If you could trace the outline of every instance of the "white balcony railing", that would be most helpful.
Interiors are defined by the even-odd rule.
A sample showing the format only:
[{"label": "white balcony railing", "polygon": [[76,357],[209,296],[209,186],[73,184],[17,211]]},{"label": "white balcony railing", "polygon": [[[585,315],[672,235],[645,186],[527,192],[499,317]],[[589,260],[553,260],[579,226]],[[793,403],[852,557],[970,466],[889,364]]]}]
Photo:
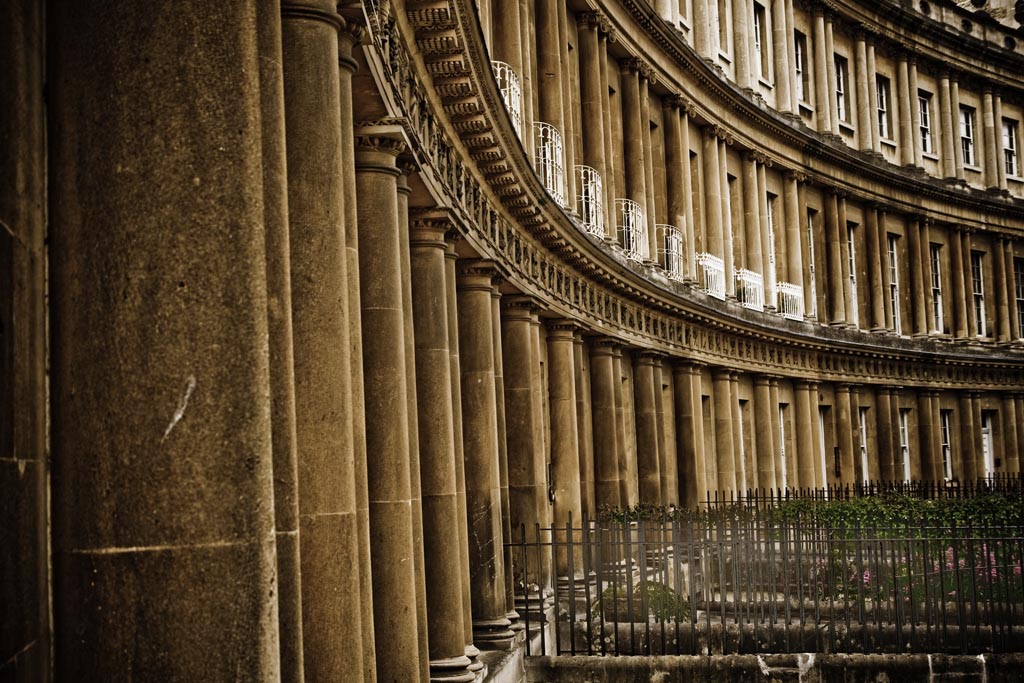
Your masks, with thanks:
[{"label": "white balcony railing", "polygon": [[615,206],[617,222],[617,228],[621,236],[622,246],[628,258],[637,261],[643,261],[644,216],[639,204],[632,200],[618,197],[615,201]]},{"label": "white balcony railing", "polygon": [[661,238],[660,242],[664,245],[659,251],[662,256],[662,263],[667,275],[672,280],[683,281],[683,258],[682,237],[680,232],[675,226],[664,224],[658,224],[656,228]]},{"label": "white balcony railing", "polygon": [[696,254],[697,269],[700,287],[711,296],[725,300],[725,283],[724,264],[722,258],[706,252]]},{"label": "white balcony railing", "polygon": [[764,294],[763,275],[746,269],[738,269],[735,274],[736,280],[736,294],[738,302],[743,306],[751,309],[760,311],[764,309]]},{"label": "white balcony railing", "polygon": [[603,189],[601,176],[593,167],[582,165],[575,166],[577,181],[579,214],[582,225],[586,231],[600,238],[605,237],[605,224],[603,210]]},{"label": "white balcony railing", "polygon": [[562,207],[566,207],[566,183],[564,171],[562,137],[558,129],[548,123],[542,122],[534,122],[536,157],[536,169],[545,188],[553,199]]},{"label": "white balcony railing", "polygon": [[795,320],[803,320],[804,314],[804,306],[803,287],[792,283],[784,282],[777,282],[776,286],[777,298],[777,307],[778,311],[783,317]]},{"label": "white balcony railing", "polygon": [[509,64],[499,61],[492,61],[493,72],[516,133],[521,137],[522,105],[522,95],[519,77]]}]

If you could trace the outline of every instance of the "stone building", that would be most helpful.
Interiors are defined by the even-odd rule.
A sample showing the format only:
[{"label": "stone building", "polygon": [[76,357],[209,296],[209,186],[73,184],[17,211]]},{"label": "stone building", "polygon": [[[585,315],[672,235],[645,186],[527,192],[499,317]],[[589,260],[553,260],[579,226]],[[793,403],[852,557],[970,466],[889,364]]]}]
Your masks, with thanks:
[{"label": "stone building", "polygon": [[481,650],[515,647],[522,629],[511,591],[524,572],[543,587],[564,567],[516,567],[502,545],[520,525],[548,525],[636,502],[696,504],[710,491],[729,496],[754,487],[814,487],[872,479],[967,480],[1020,470],[1024,422],[1024,182],[1020,148],[1024,110],[1024,38],[1004,1],[998,18],[978,4],[940,0],[407,0],[11,1],[0,12],[0,614],[0,680],[470,681],[482,674]]}]

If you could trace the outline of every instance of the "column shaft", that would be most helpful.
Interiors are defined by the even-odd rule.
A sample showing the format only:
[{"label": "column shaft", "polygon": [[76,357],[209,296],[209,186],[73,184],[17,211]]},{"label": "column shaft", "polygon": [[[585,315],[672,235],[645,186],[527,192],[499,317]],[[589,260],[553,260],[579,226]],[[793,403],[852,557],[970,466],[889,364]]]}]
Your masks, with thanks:
[{"label": "column shaft", "polygon": [[[48,7],[48,177],[51,189],[47,214],[58,222],[49,243],[50,382],[52,446],[52,547],[55,680],[280,680],[270,385],[263,176],[268,159],[261,150],[260,39],[254,5],[181,2],[172,11],[149,12],[96,2],[60,2]],[[37,427],[21,411],[38,402],[26,390],[40,391],[41,329],[19,314],[42,301],[41,264],[19,250],[42,250],[42,159],[19,146],[40,141],[43,74],[31,57],[42,52],[39,16],[21,16],[27,4],[3,11],[34,44],[26,63],[24,90],[14,89],[0,127],[2,154],[15,151],[20,162],[0,203],[10,209],[9,185],[30,194],[4,220],[0,249],[4,261],[10,248],[17,271],[0,275],[4,287],[13,275],[32,291],[19,305],[15,340],[32,344],[17,361],[18,427],[29,429],[23,453],[4,452],[4,459],[19,458],[17,473],[3,464],[4,484],[40,482]],[[20,624],[4,573],[3,655],[10,641],[32,632],[49,648],[45,624],[33,614]],[[39,680],[48,667],[29,642],[17,662],[4,658],[4,678]],[[329,58],[336,27],[325,23],[320,44]],[[7,45],[0,63],[0,84],[12,84]],[[357,611],[349,621],[338,627],[359,640]],[[42,558],[33,552],[19,558],[33,574]],[[232,102],[211,117],[200,102]],[[25,490],[23,499],[5,499],[4,509],[33,502]],[[12,50],[28,47],[4,25]],[[354,600],[344,580],[338,592]],[[352,503],[341,491],[333,502]]]},{"label": "column shaft", "polygon": [[965,177],[964,172],[964,163],[963,150],[959,138],[959,109],[960,105],[959,94],[959,84],[954,78],[950,83],[950,119],[954,142],[953,146],[954,154],[955,175],[957,179],[963,181]]},{"label": "column shaft", "polygon": [[908,69],[909,83],[909,99],[911,123],[911,136],[913,143],[913,151],[914,165],[919,168],[923,166],[923,156],[922,141],[920,131],[920,109],[918,99],[919,94],[917,64],[914,58],[909,63]]},{"label": "column shaft", "polygon": [[608,208],[609,175],[606,168],[605,145],[605,110],[608,90],[602,86],[600,53],[601,45],[598,34],[600,16],[595,12],[586,12],[578,15],[577,22],[579,37],[579,60],[582,124],[582,141],[583,163],[595,169],[602,181],[603,196],[597,198],[602,205],[606,235],[610,232],[614,232],[614,220]]},{"label": "column shaft", "polygon": [[829,114],[831,122],[831,132],[836,135],[840,135],[838,104],[838,99],[835,64],[834,55],[835,57],[833,31],[833,23],[831,17],[826,17],[825,24],[825,48],[826,60],[824,66],[826,74],[828,93]]},{"label": "column shaft", "polygon": [[[733,56],[736,84],[741,88],[753,88],[755,80],[753,72],[750,45],[750,30],[748,26],[748,17],[750,12],[749,3],[744,0],[738,0],[731,3],[732,14],[733,44],[734,49]],[[725,17],[719,17],[719,21],[725,21]]]},{"label": "column shaft", "polygon": [[826,49],[826,40],[825,17],[819,8],[815,8],[813,19],[813,35],[812,39],[814,55],[814,77],[816,120],[819,132],[833,132],[830,105],[829,82],[828,73],[832,60]]},{"label": "column shaft", "polygon": [[615,402],[615,383],[613,357],[613,346],[611,342],[600,340],[594,344],[591,355],[591,395],[593,415],[594,460],[595,472],[595,492],[596,502],[599,507],[605,506],[618,507],[620,503],[620,472],[618,466],[619,458],[617,446]]},{"label": "column shaft", "polygon": [[919,390],[917,415],[918,421],[918,449],[919,455],[916,459],[918,467],[914,474],[917,479],[935,481],[935,471],[941,468],[941,455],[938,455],[938,468],[935,462],[937,454],[933,449],[933,442],[932,435],[934,431],[939,429],[939,425],[932,422],[933,411],[931,405],[932,401],[938,399],[933,392],[926,390]]},{"label": "column shaft", "polygon": [[[549,373],[548,392],[551,421],[551,459],[553,479],[551,483],[554,491],[552,524],[555,529],[554,540],[568,543],[564,529],[570,520],[574,526],[581,524],[582,511],[575,387],[574,337],[575,325],[568,321],[547,324]],[[583,576],[582,546],[577,543],[571,556],[563,547],[556,555],[556,576],[565,578],[571,573],[577,578]]]},{"label": "column shaft", "polygon": [[814,435],[817,430],[817,416],[812,416],[811,410],[811,384],[801,380],[795,383],[796,414],[794,422],[797,439],[796,467],[789,470],[795,471],[796,477],[788,477],[788,483],[790,487],[810,488],[816,485],[816,476]]},{"label": "column shaft", "polygon": [[1004,249],[1004,239],[1000,237],[993,237],[994,242],[998,246],[992,251],[993,273],[993,287],[995,291],[996,329],[996,341],[1002,343],[1008,343],[1011,339],[1009,311],[1011,306],[1008,295],[1013,290],[1009,285],[1013,278],[1008,276],[1005,257],[1003,259]]},{"label": "column shaft", "polygon": [[941,74],[939,81],[939,115],[942,162],[942,173],[947,178],[956,177],[955,153],[956,140],[954,132],[957,128],[954,124],[951,106],[950,82],[948,74]]},{"label": "column shaft", "polygon": [[881,478],[885,481],[894,481],[895,475],[893,465],[894,460],[893,445],[893,429],[890,399],[890,390],[885,387],[879,387],[876,392],[876,427],[879,467]]},{"label": "column shaft", "polygon": [[780,386],[778,377],[772,377],[770,381],[769,404],[769,418],[772,436],[772,467],[771,478],[761,482],[762,489],[766,487],[777,489],[782,486],[783,476],[783,464],[781,458],[781,453],[785,447],[783,429],[781,422],[780,401]]},{"label": "column shaft", "polygon": [[873,151],[872,120],[875,111],[870,107],[869,81],[874,79],[874,74],[868,70],[866,35],[862,33],[857,33],[855,43],[855,63],[857,124],[858,132],[859,148],[863,151]]},{"label": "column shaft", "polygon": [[718,141],[714,127],[705,127],[703,131],[703,153],[702,158],[703,164],[705,207],[705,218],[707,234],[706,251],[720,257],[724,257],[724,245],[722,205],[722,193]]},{"label": "column shaft", "polygon": [[[640,205],[644,218],[643,224],[645,232],[648,216],[646,178],[647,179],[643,123],[639,69],[639,65],[635,61],[626,63],[621,70],[622,91],[623,153],[625,168],[626,196]],[[634,248],[641,249],[644,258],[650,258],[649,243],[645,236]]]},{"label": "column shaft", "polygon": [[790,64],[792,53],[790,43],[792,32],[792,24],[787,21],[786,10],[786,4],[784,0],[780,0],[771,4],[773,54],[773,59],[776,93],[776,108],[783,112],[795,112],[792,103],[792,71]]},{"label": "column shaft", "polygon": [[878,110],[878,94],[877,89],[875,47],[872,41],[867,43],[867,51],[868,89],[868,105],[870,110],[871,122],[871,136],[872,150],[877,154],[881,154],[881,141],[879,121],[877,112]]},{"label": "column shaft", "polygon": [[844,324],[847,320],[847,313],[845,303],[845,284],[843,280],[844,267],[841,256],[842,250],[841,239],[846,226],[840,226],[837,195],[833,192],[827,192],[825,198],[825,216],[827,235],[827,269],[830,324]]},{"label": "column shaft", "polygon": [[997,149],[1001,146],[997,144],[997,123],[995,119],[993,97],[991,90],[985,90],[982,96],[982,145],[984,156],[984,182],[986,187],[999,189],[999,172],[1000,158]]},{"label": "column shaft", "polygon": [[906,55],[902,55],[898,58],[896,80],[899,127],[899,147],[901,164],[910,166],[914,164],[914,144],[913,140],[915,132],[912,128],[912,119],[910,110],[911,104],[911,97],[909,81],[909,67]]},{"label": "column shaft", "polygon": [[714,401],[714,418],[718,492],[727,498],[737,493],[737,478],[735,464],[735,448],[733,438],[733,419],[730,374],[729,370],[724,368],[716,368],[713,377]]},{"label": "column shaft", "polygon": [[685,276],[691,281],[696,280],[696,267],[695,260],[697,227],[694,223],[693,186],[691,159],[691,148],[689,115],[684,108],[680,125],[680,139],[681,143],[680,158],[683,173],[682,178],[682,184],[684,215],[684,225],[676,226],[685,231]]},{"label": "column shaft", "polygon": [[641,128],[641,137],[643,156],[645,180],[645,206],[647,258],[652,261],[659,261],[658,250],[659,246],[656,225],[657,221],[654,182],[654,159],[650,123],[651,119],[650,110],[650,103],[649,78],[645,74],[640,78]]},{"label": "column shaft", "polygon": [[913,309],[913,335],[920,337],[927,336],[927,309],[925,303],[925,295],[926,285],[924,279],[920,225],[920,219],[912,218],[908,221],[907,228],[908,241],[907,248],[907,259],[909,263],[911,289]]},{"label": "column shaft", "polygon": [[[804,270],[801,228],[801,216],[797,175],[793,173],[786,173],[784,177],[784,210],[786,225],[786,278],[788,282],[803,286]],[[810,309],[804,308],[805,314]]]},{"label": "column shaft", "polygon": [[761,274],[765,273],[762,263],[762,234],[759,195],[759,187],[757,175],[757,163],[752,153],[746,153],[743,158],[743,190],[744,228],[743,233],[746,248],[745,261],[745,267]]},{"label": "column shaft", "polygon": [[975,448],[975,427],[974,414],[971,396],[968,392],[962,392],[959,397],[958,415],[960,427],[960,462],[954,464],[954,476],[965,482],[973,482],[978,478],[977,455]]},{"label": "column shaft", "polygon": [[726,296],[730,298],[735,298],[735,264],[734,233],[735,227],[732,222],[731,195],[729,182],[727,144],[726,140],[719,140],[719,165],[722,211],[723,254]]},{"label": "column shaft", "polygon": [[614,199],[620,196],[625,189],[617,187],[614,148],[612,137],[612,113],[609,101],[609,77],[608,34],[600,30],[599,35],[599,54],[601,77],[601,85],[600,92],[603,116],[605,173],[602,177],[605,201],[606,239],[614,243],[619,240],[616,228],[617,220],[614,210]]},{"label": "column shaft", "polygon": [[837,444],[840,450],[840,483],[844,485],[853,485],[856,481],[856,468],[855,464],[853,431],[854,419],[851,403],[851,389],[849,384],[840,384],[835,387],[837,438]]},{"label": "column shaft", "polygon": [[1020,435],[1021,425],[1017,422],[1016,401],[1014,395],[1007,393],[1002,398],[1001,422],[1004,428],[1004,466],[1007,474],[1016,475],[1020,473],[1020,460],[1021,452]]},{"label": "column shaft", "polygon": [[762,258],[761,263],[765,303],[765,307],[770,310],[775,310],[777,306],[776,295],[775,244],[774,226],[770,221],[768,205],[768,196],[766,174],[766,165],[763,161],[757,164],[759,221]]},{"label": "column shaft", "polygon": [[675,396],[674,385],[670,376],[670,369],[660,357],[655,364],[656,409],[660,439],[660,464],[662,499],[664,505],[679,505],[679,489],[678,452],[675,422]]},{"label": "column shaft", "polygon": [[870,323],[872,332],[882,332],[886,329],[885,308],[885,290],[883,284],[881,253],[880,249],[881,241],[878,222],[878,210],[870,206],[864,209],[865,219],[865,230],[866,256],[869,269],[870,287]]},{"label": "column shaft", "polygon": [[1020,332],[1020,322],[1018,309],[1016,303],[1016,274],[1014,258],[1014,240],[1007,239],[1003,241],[1004,259],[1004,267],[1006,275],[1006,295],[1008,303],[1009,327],[1009,338],[1011,342],[1019,340],[1022,336]]},{"label": "column shaft", "polygon": [[770,377],[759,375],[754,378],[754,399],[758,429],[756,435],[757,461],[757,476],[759,486],[766,489],[772,489],[776,487],[776,477],[774,455],[778,448],[775,442],[775,434],[771,427],[773,420],[777,423],[777,415],[773,417],[770,383]]},{"label": "column shaft", "polygon": [[640,503],[659,505],[662,504],[659,443],[655,409],[654,358],[646,353],[636,357],[634,364],[634,387],[636,426],[638,478]]},{"label": "column shaft", "polygon": [[954,335],[955,339],[965,339],[968,333],[967,318],[967,306],[965,286],[964,260],[962,250],[961,230],[955,226],[949,233],[951,250],[950,262],[952,271],[951,284],[953,291]]},{"label": "column shaft", "polygon": [[577,418],[579,441],[579,461],[581,485],[581,501],[583,514],[593,520],[596,516],[598,507],[595,501],[594,444],[592,427],[593,423],[591,400],[590,359],[588,349],[584,343],[581,331],[577,330],[574,339],[574,359]]},{"label": "column shaft", "polygon": [[971,235],[969,231],[963,229],[960,233],[963,281],[962,286],[964,295],[967,338],[972,339],[977,337],[979,328],[973,300],[973,282],[971,264]]},{"label": "column shaft", "polygon": [[931,286],[930,233],[930,227],[931,219],[922,217],[919,224],[919,250],[911,257],[919,259],[923,293],[924,325],[923,329],[925,336],[931,333],[934,326],[933,310],[934,300]]}]

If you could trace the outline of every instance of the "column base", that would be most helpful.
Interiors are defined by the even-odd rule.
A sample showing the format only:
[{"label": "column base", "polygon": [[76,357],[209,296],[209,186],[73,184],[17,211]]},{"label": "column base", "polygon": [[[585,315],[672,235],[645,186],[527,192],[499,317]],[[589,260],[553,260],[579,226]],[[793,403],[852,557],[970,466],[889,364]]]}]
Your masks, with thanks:
[{"label": "column base", "polygon": [[506,617],[511,621],[510,630],[514,632],[518,632],[525,629],[525,625],[522,621],[518,612],[514,609],[506,613]]},{"label": "column base", "polygon": [[509,619],[503,617],[498,619],[473,620],[474,645],[484,650],[509,650],[512,646],[516,636],[509,628],[511,624]]},{"label": "column base", "polygon": [[476,672],[470,669],[472,662],[467,656],[460,656],[429,661],[429,678],[430,682],[447,683],[472,683],[476,678]]},{"label": "column base", "polygon": [[[481,653],[479,649],[473,644],[471,643],[465,646],[465,653],[470,662],[468,670],[480,676],[485,675],[486,673],[484,664],[478,660]],[[479,674],[482,670],[485,674]]]}]

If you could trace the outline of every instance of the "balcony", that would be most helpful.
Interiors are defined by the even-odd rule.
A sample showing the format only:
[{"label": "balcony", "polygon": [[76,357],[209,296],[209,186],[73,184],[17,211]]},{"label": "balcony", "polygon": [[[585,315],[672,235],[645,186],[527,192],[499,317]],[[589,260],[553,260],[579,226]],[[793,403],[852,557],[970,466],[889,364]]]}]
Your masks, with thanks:
[{"label": "balcony", "polygon": [[699,286],[708,294],[719,299],[725,300],[725,281],[724,264],[722,258],[706,252],[696,254],[696,258]]},{"label": "balcony", "polygon": [[580,222],[587,232],[597,237],[602,238],[606,237],[603,210],[603,189],[601,175],[590,166],[578,165],[575,168],[577,179],[578,195],[577,199]]},{"label": "balcony", "polygon": [[754,310],[762,311],[764,308],[764,294],[763,275],[746,269],[738,269],[735,274],[736,280],[736,294],[738,302],[745,307]]},{"label": "balcony", "polygon": [[778,282],[776,285],[777,299],[777,307],[779,314],[786,318],[796,320],[803,320],[804,316],[804,310],[803,287],[792,283],[784,282]]},{"label": "balcony", "polygon": [[566,198],[566,183],[564,171],[562,137],[558,129],[549,123],[541,122],[534,122],[536,156],[535,160],[536,170],[545,188],[553,200],[564,208],[568,208]]},{"label": "balcony", "polygon": [[522,95],[519,77],[508,63],[497,61],[492,61],[493,72],[506,107],[517,135],[521,137],[522,107]]},{"label": "balcony", "polygon": [[643,261],[644,216],[640,207],[634,200],[619,198],[614,200],[617,220],[617,228],[620,234],[623,249],[626,253],[627,258],[637,261]]},{"label": "balcony", "polygon": [[679,230],[674,225],[658,224],[656,228],[664,246],[659,250],[662,257],[662,263],[668,277],[673,280],[682,281],[684,276],[683,271],[683,258],[682,237]]}]

